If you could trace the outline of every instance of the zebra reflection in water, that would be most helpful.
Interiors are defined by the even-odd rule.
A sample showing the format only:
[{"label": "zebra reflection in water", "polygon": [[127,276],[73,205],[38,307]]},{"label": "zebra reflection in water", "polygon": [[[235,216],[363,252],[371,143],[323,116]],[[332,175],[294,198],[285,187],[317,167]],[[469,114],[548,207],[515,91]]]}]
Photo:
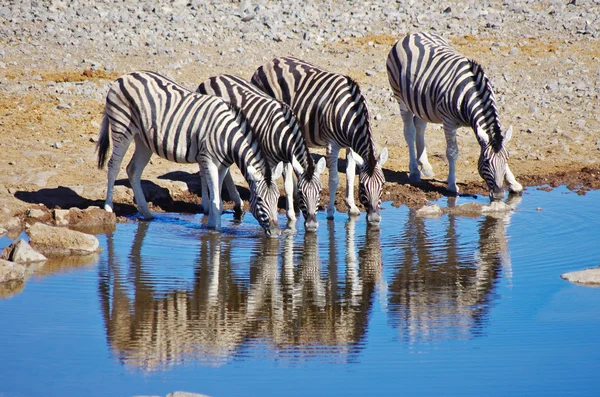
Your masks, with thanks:
[{"label": "zebra reflection in water", "polygon": [[[368,228],[365,236],[356,230],[356,219],[349,219],[342,229],[331,221],[328,226],[329,238],[320,246],[318,234],[286,235],[283,240],[264,238],[243,238],[215,233],[202,234],[198,243],[198,254],[195,264],[178,263],[177,267],[195,269],[190,279],[175,279],[168,285],[151,276],[152,271],[160,271],[153,258],[145,264],[144,255],[152,255],[152,251],[141,250],[147,235],[154,235],[150,223],[140,222],[128,256],[117,255],[113,233],[107,236],[107,260],[99,266],[99,292],[108,342],[116,357],[126,365],[152,371],[189,361],[197,361],[220,365],[245,352],[260,339],[278,358],[296,360],[321,354],[335,354],[340,361],[352,360],[361,349],[376,285],[381,279],[382,256],[378,228]],[[327,258],[319,254],[325,250],[335,253]]]},{"label": "zebra reflection in water", "polygon": [[[411,211],[399,240],[399,254],[402,258],[398,263],[389,286],[389,296],[388,317],[391,324],[399,329],[401,338],[409,342],[470,337],[480,334],[487,320],[497,284],[502,276],[510,281],[512,274],[506,230],[510,222],[511,213],[499,213],[481,217],[477,224],[478,240],[475,247],[460,236],[466,235],[467,217],[450,214],[440,219],[421,218]],[[435,227],[445,221],[445,232],[436,234]],[[509,205],[516,206],[521,198],[513,197]]]}]

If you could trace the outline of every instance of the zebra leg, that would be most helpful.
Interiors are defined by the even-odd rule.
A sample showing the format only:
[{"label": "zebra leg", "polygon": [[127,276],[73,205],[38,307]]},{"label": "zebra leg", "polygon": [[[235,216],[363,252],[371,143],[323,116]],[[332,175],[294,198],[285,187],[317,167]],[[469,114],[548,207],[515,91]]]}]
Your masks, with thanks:
[{"label": "zebra leg", "polygon": [[[107,173],[108,177],[107,188],[104,209],[108,212],[113,212],[113,192],[115,183],[124,157],[131,142],[131,140],[118,141],[113,139],[113,149],[111,157],[108,162],[108,169]],[[127,134],[119,134],[123,137],[127,136]]]},{"label": "zebra leg", "polygon": [[507,183],[509,187],[510,192],[514,193],[518,193],[522,192],[523,188],[523,186],[519,183],[517,181],[514,175],[508,166],[507,164],[506,166],[506,171],[505,178]]},{"label": "zebra leg", "polygon": [[409,182],[420,182],[420,174],[415,147],[416,133],[415,118],[412,112],[411,112],[401,103],[401,116],[403,120],[404,128],[404,135],[409,151]]},{"label": "zebra leg", "polygon": [[340,148],[331,144],[327,148],[327,165],[329,169],[329,186],[330,194],[329,203],[327,209],[327,219],[333,219],[335,211],[335,197],[337,189],[339,183],[338,168],[338,157]]},{"label": "zebra leg", "polygon": [[356,168],[356,163],[354,159],[350,154],[350,149],[346,149],[346,159],[347,163],[346,174],[346,203],[349,207],[348,214],[352,216],[359,215],[360,211],[355,203],[354,196],[354,184]]},{"label": "zebra leg", "polygon": [[220,231],[221,229],[221,214],[222,210],[221,191],[221,184],[222,178],[217,165],[210,161],[206,161],[204,165],[204,173],[206,177],[210,200],[209,217],[207,227]]},{"label": "zebra leg", "polygon": [[135,151],[131,159],[126,168],[129,180],[134,193],[134,197],[140,214],[144,219],[152,219],[153,216],[150,211],[141,186],[141,181],[140,181],[143,170],[151,158],[152,152],[144,143],[139,135],[135,135]]},{"label": "zebra leg", "polygon": [[448,160],[449,166],[449,170],[447,182],[447,189],[452,193],[458,194],[459,190],[456,181],[455,168],[459,153],[459,149],[457,144],[456,137],[457,127],[444,124],[444,130],[446,141],[446,155]]},{"label": "zebra leg", "polygon": [[201,205],[202,211],[204,215],[208,215],[210,208],[210,201],[207,182],[205,169],[201,165],[199,168],[199,174],[201,178]]},{"label": "zebra leg", "polygon": [[429,163],[427,153],[425,141],[425,133],[427,122],[415,116],[414,117],[414,123],[416,131],[416,140],[417,160],[418,164],[421,168],[420,171],[420,175],[423,177],[430,178],[434,176],[433,170],[431,164]]},{"label": "zebra leg", "polygon": [[224,186],[228,193],[230,201],[231,199],[234,203],[234,219],[241,219],[244,211],[243,208],[243,204],[240,196],[236,186],[231,175],[230,169],[227,167],[223,182]]},{"label": "zebra leg", "polygon": [[291,163],[286,163],[284,169],[284,189],[286,196],[286,213],[288,220],[292,222],[296,221],[296,216],[294,206],[294,175],[293,168]]}]

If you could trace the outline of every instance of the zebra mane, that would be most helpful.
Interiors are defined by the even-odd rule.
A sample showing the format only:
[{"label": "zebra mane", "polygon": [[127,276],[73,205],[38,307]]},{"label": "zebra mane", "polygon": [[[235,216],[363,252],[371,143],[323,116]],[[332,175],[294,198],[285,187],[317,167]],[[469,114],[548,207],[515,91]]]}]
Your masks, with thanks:
[{"label": "zebra mane", "polygon": [[[349,76],[345,76],[349,86],[356,92],[354,98],[358,100],[359,104],[362,105],[365,112],[366,119],[368,124],[370,122],[370,118],[369,109],[366,102],[366,99],[362,93],[359,84]],[[368,158],[366,159],[368,166],[367,168],[368,172],[372,172],[375,168],[377,164],[377,159],[375,155],[375,146],[372,135],[373,134],[369,134],[368,141]]]},{"label": "zebra mane", "polygon": [[[234,114],[236,120],[242,128],[242,134],[245,136],[250,136],[252,141],[252,142],[256,143],[255,147],[259,150],[259,146],[252,130],[243,110],[236,105],[228,101],[224,101],[229,108]],[[259,153],[265,164],[264,171],[264,179],[270,183],[272,182],[272,175],[270,167],[266,159],[262,153]],[[242,162],[245,169],[249,165]],[[245,176],[246,174],[246,169],[240,171],[242,171]]]},{"label": "zebra mane", "polygon": [[484,127],[490,138],[490,144],[495,152],[498,152],[502,147],[504,137],[501,129],[493,88],[481,65],[476,60],[469,59],[470,70],[473,74],[477,92],[479,97],[482,98],[487,97],[488,106],[493,110],[492,115],[486,118],[486,124]]}]

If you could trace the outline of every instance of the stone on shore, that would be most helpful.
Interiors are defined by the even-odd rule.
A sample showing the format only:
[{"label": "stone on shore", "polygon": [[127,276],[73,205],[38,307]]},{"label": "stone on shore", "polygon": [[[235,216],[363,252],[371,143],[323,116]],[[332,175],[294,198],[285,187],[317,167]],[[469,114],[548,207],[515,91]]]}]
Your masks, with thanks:
[{"label": "stone on shore", "polygon": [[505,203],[506,202],[498,201],[494,201],[489,204],[490,205],[485,205],[481,207],[482,214],[483,213],[493,213],[491,212],[497,213],[508,212],[512,211],[512,207]]},{"label": "stone on shore", "polygon": [[435,204],[431,205],[428,205],[421,208],[416,211],[416,216],[421,217],[435,217],[440,216],[444,213],[443,212],[440,206]]},{"label": "stone on shore", "polygon": [[0,283],[16,280],[23,280],[25,276],[25,268],[23,265],[5,260],[0,258]]},{"label": "stone on shore", "polygon": [[28,242],[22,239],[18,239],[8,246],[4,250],[0,256],[1,259],[7,260],[18,263],[26,263],[39,262],[47,260],[47,258],[32,248]]},{"label": "stone on shore", "polygon": [[53,226],[49,226],[41,223],[37,223],[29,227],[28,232],[30,239],[30,243],[33,248],[47,256],[76,255],[85,255],[100,251],[98,239],[92,235],[68,229]]},{"label": "stone on shore", "polygon": [[561,278],[574,283],[579,284],[594,286],[600,286],[600,267],[596,267],[598,268],[593,268],[565,273],[561,275]]}]

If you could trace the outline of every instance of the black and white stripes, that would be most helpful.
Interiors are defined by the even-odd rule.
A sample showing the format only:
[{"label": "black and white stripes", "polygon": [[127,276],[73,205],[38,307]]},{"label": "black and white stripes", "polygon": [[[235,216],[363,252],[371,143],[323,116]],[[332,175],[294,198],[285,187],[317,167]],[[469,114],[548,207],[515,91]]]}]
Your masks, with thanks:
[{"label": "black and white stripes", "polygon": [[522,188],[508,167],[508,152],[503,145],[510,140],[512,131],[510,127],[504,133],[501,129],[492,87],[479,64],[454,51],[444,39],[434,34],[419,33],[406,36],[395,44],[388,55],[387,64],[388,78],[395,97],[399,102],[404,125],[404,135],[409,147],[410,165],[410,181],[419,181],[422,175],[428,177],[433,175],[432,168],[428,161],[424,137],[427,122],[443,123],[447,146],[446,154],[449,162],[448,190],[457,194],[458,188],[456,183],[455,166],[458,155],[458,147],[456,141],[456,130],[462,126],[470,126],[475,132],[481,147],[478,168],[480,174],[487,184],[492,199],[502,197],[505,178],[511,191],[520,192]]},{"label": "black and white stripes", "polygon": [[[316,218],[322,185],[319,176],[325,168],[325,160],[321,159],[315,166],[297,121],[290,108],[285,104],[269,96],[242,78],[231,75],[220,75],[209,78],[197,88],[199,93],[219,96],[242,110],[271,167],[275,167],[279,162],[284,162],[284,184],[287,201],[287,216],[290,221],[296,220],[293,202],[294,190],[293,172],[297,175],[300,207],[305,217],[305,227],[309,230],[314,230],[318,225]],[[231,178],[230,174],[225,178]]]},{"label": "black and white stripes", "polygon": [[359,166],[360,200],[367,210],[367,217],[370,223],[380,223],[379,208],[384,180],[381,166],[387,159],[387,149],[383,149],[379,158],[376,158],[367,105],[356,83],[346,76],[330,72],[293,57],[284,57],[274,59],[261,67],[254,73],[251,82],[270,95],[282,101],[291,107],[297,118],[309,147],[327,147],[327,165],[329,169],[329,182],[330,196],[328,208],[328,218],[332,219],[335,209],[335,194],[338,184],[337,162],[340,149],[347,148],[347,193],[346,200],[351,215],[360,213],[354,202],[354,187],[355,165]]},{"label": "black and white stripes", "polygon": [[277,219],[277,205],[279,191],[274,181],[281,173],[281,165],[272,173],[243,115],[238,109],[219,98],[192,92],[165,77],[153,72],[136,72],[122,76],[113,83],[108,94],[98,144],[98,164],[100,168],[104,165],[112,137],[113,150],[108,166],[108,184],[105,209],[111,212],[113,187],[123,158],[131,141],[135,140],[135,152],[127,167],[127,171],[140,214],[147,219],[152,217],[140,185],[140,177],[152,154],[180,163],[199,163],[208,178],[211,202],[208,226],[219,229],[222,206],[220,195],[222,182],[228,167],[234,163],[239,167],[250,186],[250,206],[253,214],[268,234],[279,234]]}]

